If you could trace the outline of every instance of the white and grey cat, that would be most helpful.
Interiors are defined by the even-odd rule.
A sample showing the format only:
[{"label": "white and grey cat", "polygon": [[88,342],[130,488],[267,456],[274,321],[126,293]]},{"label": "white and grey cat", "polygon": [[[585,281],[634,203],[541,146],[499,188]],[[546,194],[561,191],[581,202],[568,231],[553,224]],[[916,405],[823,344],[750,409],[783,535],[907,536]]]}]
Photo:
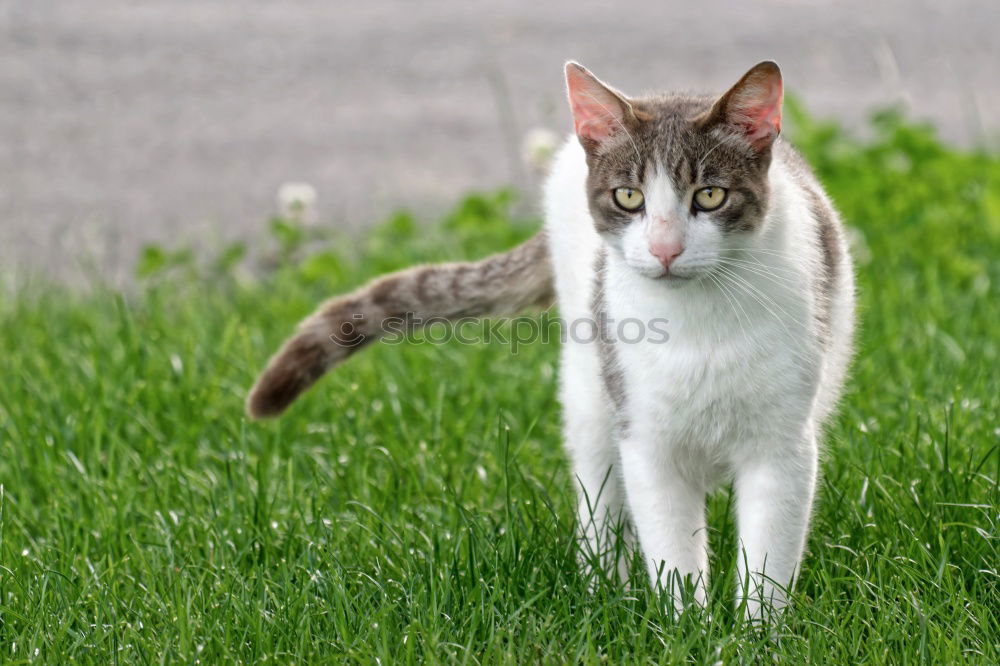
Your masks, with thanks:
[{"label": "white and grey cat", "polygon": [[[248,412],[252,417],[276,416],[328,369],[385,332],[386,319],[504,315],[557,300],[562,320],[596,322],[597,336],[568,336],[562,350],[560,384],[565,443],[579,487],[579,522],[587,547],[603,555],[611,573],[626,565],[608,538],[637,539],[651,578],[681,604],[680,582],[691,581],[695,600],[705,602],[707,579],[706,494],[728,481],[735,489],[742,598],[751,618],[783,606],[802,557],[815,487],[821,428],[838,399],[850,359],[854,321],[853,272],[840,222],[823,189],[795,151],[779,138],[783,87],[778,65],[766,61],[753,67],[721,98],[674,95],[630,99],[573,62],[565,70],[575,131],[555,159],[545,192],[546,228],[525,245],[477,262],[422,266],[389,275],[322,305],[273,358],[248,397]],[[643,327],[667,319],[669,335],[642,336]]]}]

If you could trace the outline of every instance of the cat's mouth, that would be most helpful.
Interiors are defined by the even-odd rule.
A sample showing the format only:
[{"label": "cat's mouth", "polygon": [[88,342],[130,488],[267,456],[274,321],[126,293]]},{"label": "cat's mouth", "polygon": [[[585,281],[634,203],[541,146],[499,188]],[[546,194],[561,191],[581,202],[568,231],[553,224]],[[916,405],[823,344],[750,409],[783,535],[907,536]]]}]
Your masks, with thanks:
[{"label": "cat's mouth", "polygon": [[666,271],[655,279],[664,283],[670,286],[680,286],[691,282],[699,276],[695,275],[681,275],[674,272]]}]

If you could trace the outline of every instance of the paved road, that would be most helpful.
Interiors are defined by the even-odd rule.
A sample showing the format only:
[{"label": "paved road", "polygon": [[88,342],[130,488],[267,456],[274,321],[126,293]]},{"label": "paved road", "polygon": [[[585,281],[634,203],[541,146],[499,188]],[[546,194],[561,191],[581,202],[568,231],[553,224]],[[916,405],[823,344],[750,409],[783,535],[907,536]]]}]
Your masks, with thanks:
[{"label": "paved road", "polygon": [[873,105],[904,101],[916,116],[935,120],[949,140],[969,144],[998,129],[1000,104],[1000,2],[890,0],[733,2],[719,8],[706,2],[646,2],[422,0],[239,2],[188,0],[0,0],[0,265],[65,276],[78,272],[80,256],[96,262],[108,277],[122,278],[143,242],[160,241],[208,246],[260,233],[281,182],[302,180],[317,186],[323,223],[356,228],[403,204],[432,214],[469,187],[490,188],[518,178],[515,154],[521,134],[535,126],[567,128],[561,81],[561,61],[574,57],[626,91],[672,88],[718,90],[732,82],[752,63],[769,56],[782,63],[788,84],[814,112],[857,124]]}]

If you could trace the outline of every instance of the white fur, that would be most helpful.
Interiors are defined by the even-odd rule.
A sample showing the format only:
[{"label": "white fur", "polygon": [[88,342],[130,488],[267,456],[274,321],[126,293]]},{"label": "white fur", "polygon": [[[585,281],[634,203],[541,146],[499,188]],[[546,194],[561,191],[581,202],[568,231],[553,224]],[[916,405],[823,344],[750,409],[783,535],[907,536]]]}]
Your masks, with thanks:
[{"label": "white fur", "polygon": [[[690,204],[674,193],[666,177],[655,175],[643,185],[647,211],[621,236],[601,237],[595,230],[584,193],[587,168],[582,147],[572,136],[556,157],[545,195],[546,224],[561,315],[567,323],[592,317],[596,257],[607,248],[605,301],[610,321],[668,319],[669,341],[658,344],[645,340],[613,347],[624,378],[624,426],[615,428],[613,404],[600,377],[599,344],[567,340],[562,350],[561,387],[566,444],[580,488],[580,521],[588,546],[606,552],[609,524],[623,517],[630,519],[653,582],[675,593],[675,572],[694,581],[696,598],[704,602],[707,577],[706,494],[721,483],[733,481],[737,501],[742,585],[751,617],[759,617],[762,604],[780,607],[796,573],[805,539],[816,479],[819,429],[837,398],[850,354],[854,284],[845,246],[835,295],[829,348],[821,346],[815,315],[818,303],[812,284],[823,262],[806,196],[789,174],[777,145],[769,176],[772,202],[762,228],[750,234],[723,234],[707,220],[689,214]],[[664,269],[647,250],[650,227],[665,219],[681,229],[686,247],[670,271],[688,279],[659,279]]]}]

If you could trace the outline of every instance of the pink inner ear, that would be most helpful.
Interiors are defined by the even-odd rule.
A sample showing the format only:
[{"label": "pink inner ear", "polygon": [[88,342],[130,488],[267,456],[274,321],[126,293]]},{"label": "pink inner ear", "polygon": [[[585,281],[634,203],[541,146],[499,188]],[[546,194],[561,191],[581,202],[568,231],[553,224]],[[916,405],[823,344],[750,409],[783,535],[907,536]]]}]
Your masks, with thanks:
[{"label": "pink inner ear", "polygon": [[581,68],[572,65],[567,68],[567,83],[570,102],[576,132],[579,137],[599,142],[611,136],[621,128],[624,115],[620,100],[589,73]]},{"label": "pink inner ear", "polygon": [[574,117],[575,131],[578,136],[590,139],[596,141],[602,141],[610,137],[613,133],[613,128],[602,118],[595,116],[587,116],[588,112],[586,110],[574,109]]},{"label": "pink inner ear", "polygon": [[769,143],[780,133],[783,92],[783,85],[780,77],[770,76],[761,81],[751,81],[732,101],[731,113],[734,123],[744,127],[747,136],[754,145]]}]

